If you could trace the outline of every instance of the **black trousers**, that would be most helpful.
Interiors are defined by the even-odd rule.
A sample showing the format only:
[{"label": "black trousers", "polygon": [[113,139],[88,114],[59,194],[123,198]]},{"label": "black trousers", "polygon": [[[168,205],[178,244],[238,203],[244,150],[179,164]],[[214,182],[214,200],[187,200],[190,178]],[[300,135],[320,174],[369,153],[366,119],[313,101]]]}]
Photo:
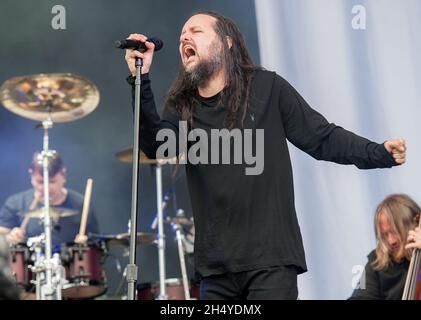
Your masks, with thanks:
[{"label": "black trousers", "polygon": [[207,277],[203,277],[200,286],[200,299],[203,300],[296,300],[298,296],[297,281],[297,272],[295,266],[277,266],[249,271],[230,273],[226,273],[218,275],[212,275]]}]

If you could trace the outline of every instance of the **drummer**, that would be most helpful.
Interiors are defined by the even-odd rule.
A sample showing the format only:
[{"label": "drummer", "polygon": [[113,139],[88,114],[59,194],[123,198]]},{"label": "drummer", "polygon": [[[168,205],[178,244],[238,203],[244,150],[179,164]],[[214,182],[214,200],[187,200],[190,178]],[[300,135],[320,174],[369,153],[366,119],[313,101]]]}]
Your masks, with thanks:
[{"label": "drummer", "polygon": [[[33,157],[29,170],[30,180],[33,188],[10,196],[0,210],[0,234],[5,234],[8,241],[13,244],[26,242],[29,237],[33,237],[41,235],[44,231],[43,220],[43,211],[38,209],[43,208],[44,200],[43,171],[42,162],[40,162],[40,153],[36,152]],[[53,246],[53,250],[57,250],[61,244],[75,242],[82,243],[87,241],[86,235],[78,235],[81,221],[81,214],[83,207],[84,197],[79,193],[65,187],[67,172],[61,157],[58,152],[53,151],[52,157],[49,160],[48,173],[49,171],[49,195],[51,208],[50,212],[51,218],[51,237]],[[91,208],[89,211],[86,232],[98,233],[98,226],[95,214]]]}]

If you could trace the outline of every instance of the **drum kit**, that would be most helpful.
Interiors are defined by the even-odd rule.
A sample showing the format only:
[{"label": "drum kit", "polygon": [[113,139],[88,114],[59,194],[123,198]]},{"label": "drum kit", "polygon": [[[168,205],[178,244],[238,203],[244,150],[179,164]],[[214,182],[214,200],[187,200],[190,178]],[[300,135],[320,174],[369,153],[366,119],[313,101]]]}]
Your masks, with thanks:
[{"label": "drum kit", "polygon": [[[107,290],[107,281],[103,266],[111,248],[120,246],[128,248],[130,240],[130,233],[108,234],[88,234],[88,241],[77,243],[63,244],[58,252],[52,253],[51,220],[76,215],[77,211],[70,209],[50,206],[48,187],[49,179],[48,164],[55,150],[49,150],[49,131],[55,123],[62,123],[77,120],[91,113],[98,105],[100,97],[97,87],[90,81],[80,76],[72,74],[41,74],[16,77],[6,81],[0,88],[0,101],[6,109],[22,117],[41,122],[44,130],[43,141],[43,148],[40,154],[39,161],[43,168],[44,194],[44,208],[26,211],[25,218],[40,219],[45,231],[37,237],[28,238],[27,243],[10,244],[9,257],[10,268],[17,283],[23,290],[22,299],[50,300],[73,299],[91,299],[104,295]],[[159,253],[160,280],[155,283],[142,283],[137,286],[137,299],[198,299],[197,287],[192,288],[187,278],[186,265],[184,258],[188,242],[184,232],[186,227],[194,230],[193,221],[185,217],[183,211],[179,210],[174,218],[167,217],[163,222],[171,226],[176,235],[182,279],[167,279],[165,275],[164,242],[165,236],[161,227],[157,232],[138,232],[136,238],[139,245],[157,245]],[[155,165],[157,172],[157,186],[161,188],[161,161],[152,160],[142,153],[139,159],[140,164]],[[90,192],[87,184],[80,234],[84,235],[86,228],[86,217],[90,199]],[[118,160],[128,163],[133,163],[133,148],[127,148],[115,154]],[[164,210],[167,204],[168,197],[159,198],[160,192],[158,192],[158,208]]]}]

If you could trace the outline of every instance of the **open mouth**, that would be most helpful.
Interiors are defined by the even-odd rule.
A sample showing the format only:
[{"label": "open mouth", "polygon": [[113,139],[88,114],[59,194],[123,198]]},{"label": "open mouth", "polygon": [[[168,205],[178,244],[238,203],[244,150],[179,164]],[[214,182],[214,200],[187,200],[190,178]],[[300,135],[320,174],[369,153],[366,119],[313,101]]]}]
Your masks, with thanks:
[{"label": "open mouth", "polygon": [[190,46],[186,46],[184,49],[184,53],[186,61],[188,62],[192,57],[196,56],[196,51]]}]

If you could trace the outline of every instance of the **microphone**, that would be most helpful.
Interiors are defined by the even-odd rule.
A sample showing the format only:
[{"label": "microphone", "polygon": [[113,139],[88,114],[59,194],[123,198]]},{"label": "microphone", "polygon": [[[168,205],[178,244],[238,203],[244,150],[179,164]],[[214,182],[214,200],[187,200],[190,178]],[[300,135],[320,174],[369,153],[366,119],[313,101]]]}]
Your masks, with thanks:
[{"label": "microphone", "polygon": [[[125,49],[132,49],[137,50],[141,52],[146,52],[147,48],[144,42],[133,40],[127,39],[123,39],[125,40],[119,40],[115,41],[115,46],[116,48]],[[159,51],[163,46],[163,41],[157,38],[152,37],[147,39],[148,42],[152,42],[155,46],[154,52],[155,51]]]}]

